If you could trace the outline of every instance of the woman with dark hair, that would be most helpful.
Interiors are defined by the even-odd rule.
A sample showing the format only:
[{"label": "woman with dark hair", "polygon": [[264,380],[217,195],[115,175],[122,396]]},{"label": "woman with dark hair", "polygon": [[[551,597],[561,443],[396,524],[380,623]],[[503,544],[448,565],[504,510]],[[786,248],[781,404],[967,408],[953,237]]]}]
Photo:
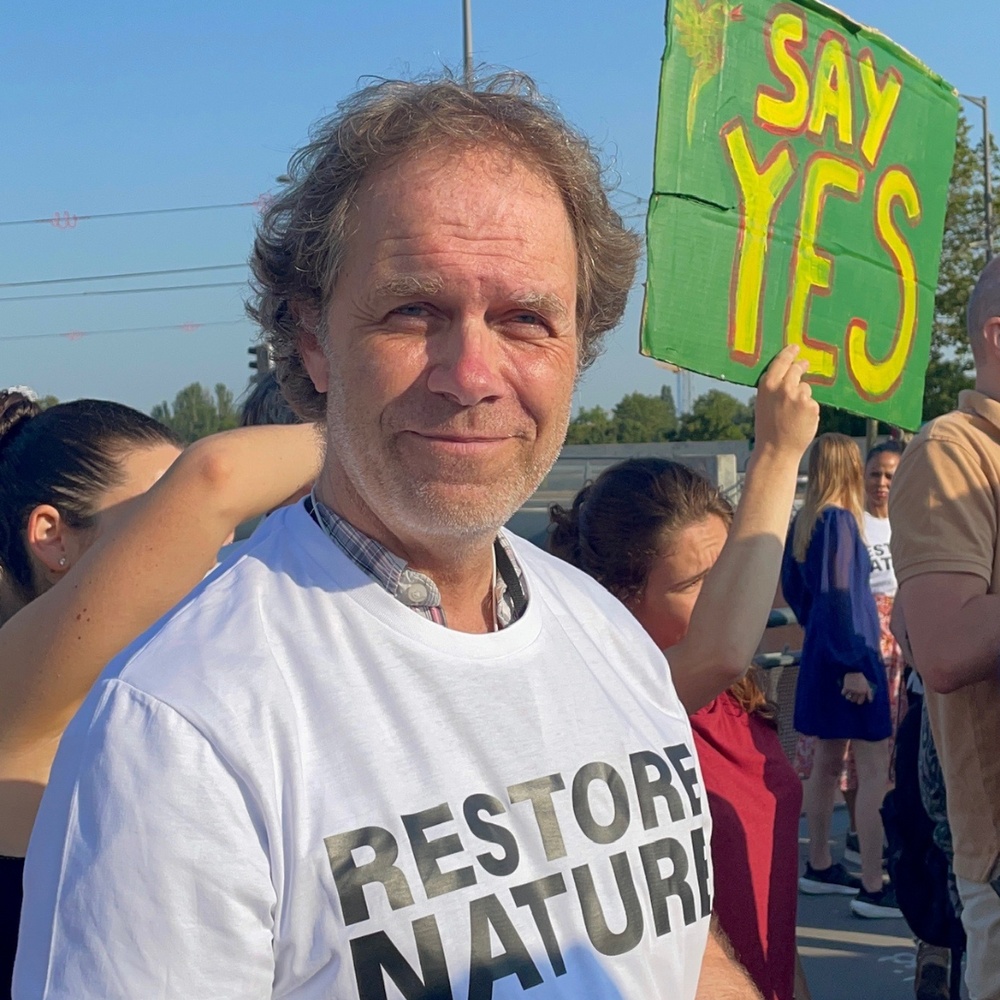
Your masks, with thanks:
[{"label": "woman with dark hair", "polygon": [[608,469],[577,495],[570,510],[553,506],[550,550],[587,572],[625,603],[669,660],[672,680],[688,710],[713,820],[714,915],[753,982],[767,1000],[802,1000],[810,994],[796,962],[795,933],[798,816],[801,800],[801,786],[783,753],[764,694],[748,667],[763,630],[779,572],[781,544],[790,513],[799,460],[817,425],[817,408],[798,380],[803,368],[788,364],[793,354],[780,355],[761,384],[755,407],[756,443],[737,512],[708,480],[680,463],[652,458],[629,460]]},{"label": "woman with dark hair", "polygon": [[108,401],[78,400],[41,410],[28,390],[0,390],[0,996],[9,995],[21,901],[21,877],[29,836],[60,736],[105,664],[188,592],[213,565],[217,551],[238,522],[272,508],[315,478],[319,454],[313,427],[252,428],[203,439],[180,454],[180,444],[170,430],[139,411]]},{"label": "woman with dark hair", "polygon": [[[863,474],[859,449],[850,437],[829,432],[818,437],[809,456],[809,479],[805,501],[788,534],[782,570],[782,591],[805,632],[796,694],[794,724],[799,733],[816,738],[812,769],[805,786],[805,807],[809,836],[809,859],[799,887],[808,894],[855,894],[850,908],[857,916],[900,917],[892,887],[883,885],[882,864],[883,829],[879,810],[885,793],[889,767],[888,738],[892,732],[886,672],[881,655],[878,613],[870,584],[871,562],[863,536]],[[836,790],[848,741],[852,743],[858,778],[855,811],[862,869],[860,882],[831,857],[829,835]]]}]

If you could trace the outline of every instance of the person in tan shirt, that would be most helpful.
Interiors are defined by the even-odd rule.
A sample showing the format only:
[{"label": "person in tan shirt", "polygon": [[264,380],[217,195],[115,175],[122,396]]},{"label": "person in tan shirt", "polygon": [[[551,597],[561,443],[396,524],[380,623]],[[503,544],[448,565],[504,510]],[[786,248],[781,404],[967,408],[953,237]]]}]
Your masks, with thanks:
[{"label": "person in tan shirt", "polygon": [[1000,543],[1000,257],[987,264],[968,303],[968,328],[976,369],[975,389],[960,393],[957,409],[926,424],[904,453],[890,497],[891,549],[899,584],[894,629],[925,684],[927,709],[947,788],[948,813],[954,844],[954,870],[963,906],[963,921],[968,937],[967,985],[971,1000],[1000,999]]}]

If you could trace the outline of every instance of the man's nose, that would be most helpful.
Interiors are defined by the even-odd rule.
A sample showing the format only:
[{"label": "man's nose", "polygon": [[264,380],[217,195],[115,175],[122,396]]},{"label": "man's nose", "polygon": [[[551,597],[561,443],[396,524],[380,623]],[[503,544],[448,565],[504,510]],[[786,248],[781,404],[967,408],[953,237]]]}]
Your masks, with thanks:
[{"label": "man's nose", "polygon": [[505,391],[501,372],[502,360],[502,348],[499,335],[482,319],[465,318],[454,322],[431,338],[428,345],[429,372],[427,385],[430,391],[447,397],[460,406],[470,406],[499,397]]}]

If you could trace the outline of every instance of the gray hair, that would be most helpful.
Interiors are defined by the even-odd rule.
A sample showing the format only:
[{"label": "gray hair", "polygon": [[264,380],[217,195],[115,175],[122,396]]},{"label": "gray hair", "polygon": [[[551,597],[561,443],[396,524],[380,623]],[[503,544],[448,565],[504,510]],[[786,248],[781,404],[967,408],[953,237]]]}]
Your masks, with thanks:
[{"label": "gray hair", "polygon": [[262,214],[252,255],[253,292],[246,311],[261,327],[276,367],[278,381],[292,408],[306,420],[321,420],[325,414],[326,396],[315,390],[297,350],[303,316],[320,315],[336,282],[351,234],[349,216],[364,179],[408,155],[442,147],[502,147],[550,178],[560,194],[574,232],[578,265],[577,320],[580,337],[580,370],[588,366],[599,355],[603,336],[621,320],[641,249],[640,236],[627,228],[609,202],[601,165],[588,140],[567,124],[553,105],[542,98],[529,77],[505,72],[479,81],[471,89],[450,78],[423,81],[380,81],[353,94],[311,131],[311,141],[290,159],[287,186]]}]

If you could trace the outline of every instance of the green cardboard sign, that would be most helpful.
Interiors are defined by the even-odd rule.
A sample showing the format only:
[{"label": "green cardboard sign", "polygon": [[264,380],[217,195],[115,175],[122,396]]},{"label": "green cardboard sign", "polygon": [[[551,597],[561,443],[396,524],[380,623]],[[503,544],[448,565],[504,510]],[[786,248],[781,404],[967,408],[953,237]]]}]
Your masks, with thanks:
[{"label": "green cardboard sign", "polygon": [[661,76],[653,189],[647,221],[648,275],[642,334],[642,352],[684,368],[747,385],[755,384],[767,363],[787,343],[800,343],[817,400],[910,429],[919,427],[949,180],[954,156],[958,103],[955,91],[894,42],[817,2],[671,0],[667,7],[667,41]]}]

